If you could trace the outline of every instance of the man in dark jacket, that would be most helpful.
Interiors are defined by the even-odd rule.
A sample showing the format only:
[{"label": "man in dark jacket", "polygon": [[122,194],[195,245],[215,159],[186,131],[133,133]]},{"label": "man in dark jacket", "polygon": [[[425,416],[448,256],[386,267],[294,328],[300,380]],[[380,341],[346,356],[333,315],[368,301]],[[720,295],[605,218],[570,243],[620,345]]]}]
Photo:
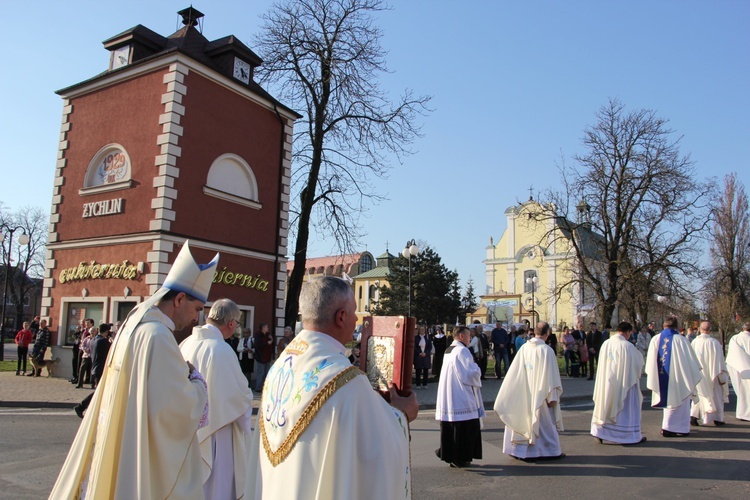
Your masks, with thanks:
[{"label": "man in dark jacket", "polygon": [[498,380],[502,378],[501,360],[504,361],[506,375],[509,367],[509,351],[508,346],[510,339],[509,335],[503,327],[502,322],[498,321],[496,324],[496,328],[492,330],[490,338],[493,346],[493,352],[495,360],[495,374]]},{"label": "man in dark jacket", "polygon": [[109,337],[111,329],[111,325],[107,324],[101,324],[97,335],[91,342],[92,372],[92,388],[95,389],[102,376],[107,357],[111,344]]},{"label": "man in dark jacket", "polygon": [[601,332],[596,329],[597,323],[591,321],[589,330],[586,335],[586,345],[589,355],[588,366],[589,364],[589,375],[587,380],[593,380],[595,373],[595,366],[598,365],[598,356],[603,340],[603,336]]}]

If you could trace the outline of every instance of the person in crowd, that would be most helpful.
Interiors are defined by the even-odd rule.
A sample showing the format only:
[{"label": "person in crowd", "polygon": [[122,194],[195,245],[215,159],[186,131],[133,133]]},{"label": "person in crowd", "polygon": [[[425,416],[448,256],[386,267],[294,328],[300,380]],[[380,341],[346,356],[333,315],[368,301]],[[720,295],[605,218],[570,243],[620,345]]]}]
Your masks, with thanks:
[{"label": "person in crowd", "polygon": [[40,316],[36,316],[35,315],[32,321],[29,325],[29,330],[35,335],[37,334],[40,328]]},{"label": "person in crowd", "polygon": [[[503,326],[502,322],[498,321],[490,336],[492,344],[495,363],[495,375],[498,380],[502,378],[504,372],[506,375],[510,364],[509,350],[510,336]],[[503,372],[501,362],[503,362],[505,367]]]},{"label": "person in crowd", "polygon": [[415,388],[420,389],[427,389],[427,383],[429,370],[431,366],[431,356],[433,348],[431,339],[427,334],[425,325],[419,325],[415,336],[414,357],[413,364],[416,376]]},{"label": "person in crowd", "polygon": [[281,355],[284,350],[293,339],[294,338],[293,329],[289,326],[284,327],[283,337],[279,341],[276,347],[277,353],[276,358],[278,359]]},{"label": "person in crowd", "polygon": [[72,355],[72,376],[69,380],[70,383],[77,384],[78,380],[78,375],[80,364],[80,346],[82,334],[84,330],[84,320],[81,320],[77,326],[73,334]]},{"label": "person in crowd", "polygon": [[110,337],[111,325],[104,323],[99,326],[97,336],[92,339],[90,343],[91,359],[91,378],[92,388],[96,388],[102,377],[106,361],[111,345]]},{"label": "person in crowd", "polygon": [[454,331],[454,341],[446,350],[443,368],[439,379],[436,404],[435,419],[440,421],[440,446],[435,452],[437,457],[457,468],[469,467],[473,459],[482,459],[481,419],[485,414],[481,392],[481,371],[467,347],[471,337],[468,327],[460,326]]},{"label": "person in crowd", "polygon": [[239,356],[240,367],[242,372],[245,376],[249,387],[251,386],[251,378],[253,370],[253,362],[254,364],[253,353],[254,349],[253,344],[253,339],[251,330],[248,326],[243,329],[243,335],[238,344],[237,349]]},{"label": "person in crowd", "polygon": [[665,437],[678,437],[687,436],[690,431],[690,398],[695,393],[696,387],[702,376],[700,365],[690,344],[676,329],[678,319],[671,317],[665,320],[663,332],[653,337],[650,343],[646,361],[647,386],[652,392],[652,407],[663,409],[662,429],[661,434]]},{"label": "person in crowd", "polygon": [[593,380],[598,360],[599,351],[604,340],[603,333],[596,329],[597,325],[596,322],[590,322],[589,326],[589,330],[586,335],[586,346],[588,353],[588,380]]},{"label": "person in crowd", "polygon": [[718,340],[711,336],[711,324],[707,321],[702,321],[699,328],[701,334],[692,341],[691,345],[701,366],[702,377],[697,386],[698,401],[692,401],[691,408],[691,425],[696,426],[713,424],[717,426],[724,425],[724,404],[728,402],[729,391],[728,386],[729,377],[721,344]]},{"label": "person in crowd", "polygon": [[477,334],[479,341],[481,345],[481,356],[479,364],[481,372],[481,379],[484,381],[488,364],[488,359],[490,351],[490,344],[489,339],[484,331],[484,327],[480,326]]},{"label": "person in crowd", "polygon": [[28,354],[28,347],[34,339],[34,333],[31,331],[29,322],[24,322],[21,330],[18,331],[15,337],[15,342],[17,345],[17,369],[15,375],[17,376],[22,375],[26,375],[27,360]]},{"label": "person in crowd", "polygon": [[571,363],[577,352],[577,344],[575,339],[567,326],[565,326],[562,333],[561,340],[563,344],[563,352],[565,363],[565,370],[568,377],[572,377],[571,368]]},{"label": "person in crowd", "polygon": [[212,305],[204,326],[194,327],[191,335],[180,344],[180,350],[184,358],[189,362],[205,377],[208,387],[208,425],[197,430],[202,460],[203,491],[206,499],[241,499],[245,486],[248,448],[252,431],[251,423],[253,395],[236,359],[236,351],[224,341],[231,337],[239,326],[241,312],[236,303],[226,298],[216,300]]},{"label": "person in crowd", "polygon": [[432,370],[433,375],[439,378],[443,363],[444,355],[448,345],[447,338],[441,326],[436,326],[434,332],[432,339],[433,348],[434,352]]},{"label": "person in crowd", "polygon": [[558,353],[557,347],[558,345],[558,340],[557,336],[554,332],[550,332],[547,339],[546,344],[554,351],[557,356]]},{"label": "person in crowd", "polygon": [[742,331],[731,337],[729,343],[726,361],[727,366],[734,390],[737,396],[736,413],[736,418],[743,421],[750,421],[750,322],[745,322],[742,326]]},{"label": "person in crowd", "polygon": [[593,397],[595,403],[591,425],[591,434],[601,442],[614,443],[625,445],[638,444],[647,441],[641,430],[641,410],[643,398],[640,386],[640,380],[645,360],[635,347],[628,340],[634,327],[628,322],[621,322],[618,326],[616,333],[602,343],[600,363],[597,371]]},{"label": "person in crowd", "polygon": [[253,339],[254,350],[254,367],[256,380],[254,390],[259,393],[263,390],[263,385],[269,369],[273,363],[274,355],[274,337],[270,330],[268,323],[261,323]]},{"label": "person in crowd", "polygon": [[561,450],[558,432],[563,430],[562,414],[559,405],[562,387],[556,355],[545,342],[550,331],[550,325],[545,322],[538,322],[534,330],[534,337],[528,340],[517,352],[516,359],[499,390],[494,406],[495,411],[505,425],[503,445],[503,452],[519,460],[530,461],[560,459],[566,456]]},{"label": "person in crowd", "polygon": [[482,347],[479,338],[479,331],[481,328],[481,326],[473,326],[471,330],[471,338],[468,346],[474,360],[477,364],[481,368],[480,364],[482,355]]},{"label": "person in crowd", "polygon": [[142,302],[129,314],[113,343],[105,371],[76,436],[49,498],[120,498],[124,499],[203,498],[202,461],[197,435],[198,428],[207,424],[207,385],[198,371],[182,357],[174,333],[195,324],[206,302],[218,261],[218,254],[207,264],[199,266],[192,257],[188,242],[185,242],[160,289],[150,298]]},{"label": "person in crowd", "polygon": [[648,332],[647,328],[645,326],[638,335],[636,342],[636,347],[645,359],[648,351],[649,346],[652,336]]},{"label": "person in crowd", "polygon": [[361,345],[359,342],[352,347],[351,352],[348,358],[351,364],[356,367],[360,367]]},{"label": "person in crowd", "polygon": [[646,331],[650,336],[652,338],[656,335],[655,328],[655,321],[654,323],[653,321],[648,323]]},{"label": "person in crowd", "polygon": [[91,357],[91,343],[92,337],[91,333],[92,329],[86,329],[82,337],[80,349],[81,351],[81,362],[79,367],[78,382],[76,386],[78,388],[83,388],[83,384],[87,384],[91,383],[91,368],[92,364]]},{"label": "person in crowd", "polygon": [[[32,357],[40,359],[44,359],[48,345],[49,347],[51,335],[48,326],[47,320],[40,320],[39,325],[39,329],[36,334],[35,341],[31,354]],[[26,376],[41,376],[41,368],[34,370],[33,366],[31,372]]]},{"label": "person in crowd", "polygon": [[515,347],[516,352],[517,354],[521,347],[525,344],[527,340],[527,336],[525,328],[522,326],[520,326],[517,331],[517,334],[515,340]]},{"label": "person in crowd", "polygon": [[[508,353],[509,355],[510,361],[512,364],[516,351],[515,343],[518,333],[516,324],[512,324],[510,328],[509,335]],[[507,376],[507,369],[506,374]]]},{"label": "person in crowd", "polygon": [[698,334],[693,327],[687,327],[686,337],[691,343],[697,338]]},{"label": "person in crowd", "polygon": [[246,478],[245,499],[317,498],[336,499],[376,498],[392,500],[411,498],[411,477],[408,422],[416,418],[419,409],[415,393],[403,398],[390,386],[390,404],[373,389],[365,373],[350,364],[345,355],[344,343],[350,342],[357,320],[355,297],[349,284],[338,277],[324,276],[304,282],[299,301],[303,329],[288,346],[283,361],[275,363],[269,372],[262,395]]}]

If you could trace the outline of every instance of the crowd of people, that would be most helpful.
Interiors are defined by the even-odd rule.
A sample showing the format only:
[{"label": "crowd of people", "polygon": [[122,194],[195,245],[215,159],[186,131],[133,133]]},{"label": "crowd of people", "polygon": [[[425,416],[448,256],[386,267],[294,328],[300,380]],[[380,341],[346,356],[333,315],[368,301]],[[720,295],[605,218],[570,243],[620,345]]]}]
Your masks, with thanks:
[{"label": "crowd of people", "polygon": [[[299,299],[303,330],[295,336],[290,328],[276,344],[264,325],[254,337],[247,329],[233,342],[241,317],[238,306],[228,298],[214,301],[204,326],[194,326],[191,335],[178,345],[174,332],[195,324],[207,299],[218,254],[209,264],[197,265],[185,243],[161,289],[130,312],[113,340],[102,372],[93,359],[91,382],[97,386],[50,497],[54,498],[411,498],[410,424],[418,415],[417,391],[401,396],[392,383],[386,399],[372,389],[366,374],[357,367],[358,353],[346,349],[357,322],[356,302],[348,282],[328,275],[305,282]],[[504,425],[503,452],[525,462],[565,458],[558,436],[563,427],[560,405],[563,390],[557,360],[569,343],[562,332],[563,351],[558,355],[550,326],[542,321],[507,331],[498,323],[488,336],[481,326],[458,326],[447,337],[440,327],[418,327],[414,340],[415,388],[427,386],[430,369],[438,378],[435,418],[441,422],[437,457],[459,469],[482,457],[481,420],[486,416],[481,392],[490,353],[495,357],[495,376],[504,380],[492,406]],[[663,409],[662,436],[683,437],[692,425],[723,425],[726,386],[731,379],[738,397],[737,418],[750,421],[750,322],[731,340],[726,364],[706,321],[692,342],[676,330],[677,322],[670,317],[648,343],[646,360],[633,340],[634,327],[624,321],[607,336],[591,325],[582,342],[594,361],[586,366],[595,381],[591,434],[602,444],[636,445],[646,440],[641,430],[641,378],[644,367],[654,407]],[[253,418],[248,361],[267,365],[256,372],[263,378],[257,418]],[[91,349],[93,357],[110,328],[103,324]],[[77,383],[84,377],[81,361]]]}]

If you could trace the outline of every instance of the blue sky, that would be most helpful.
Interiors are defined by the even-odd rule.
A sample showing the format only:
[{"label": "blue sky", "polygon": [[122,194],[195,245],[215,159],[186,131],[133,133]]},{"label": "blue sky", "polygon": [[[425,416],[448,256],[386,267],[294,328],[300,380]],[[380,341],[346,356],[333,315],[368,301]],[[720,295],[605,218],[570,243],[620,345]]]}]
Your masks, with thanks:
[{"label": "blue sky", "polygon": [[[394,163],[389,179],[376,185],[390,199],[367,210],[363,246],[378,256],[388,244],[395,255],[410,237],[426,242],[440,254],[446,267],[457,270],[463,282],[471,275],[478,289],[483,290],[485,248],[491,236],[497,241],[505,227],[504,209],[529,196],[530,185],[536,194],[559,185],[559,159],[583,152],[580,142],[585,127],[594,123],[594,114],[611,97],[620,99],[629,109],[654,109],[682,139],[680,151],[693,157],[698,177],[721,177],[734,170],[750,190],[750,90],[750,2],[738,0],[694,1],[493,1],[404,0],[391,2],[393,9],[378,15],[391,74],[383,76],[383,86],[396,95],[407,88],[433,96],[433,112],[423,120],[423,137],[413,144],[414,153],[401,165]],[[5,24],[0,33],[0,93],[4,101],[0,138],[1,200],[8,210],[27,205],[49,207],[62,106],[54,91],[86,79],[106,69],[110,56],[100,42],[139,23],[165,36],[178,29],[177,11],[189,5],[188,0],[74,1],[65,2],[44,0],[3,5]],[[243,1],[193,0],[193,6],[205,13],[204,35],[211,40],[233,33],[250,46],[260,23],[258,16],[274,3],[268,0]],[[310,245],[309,256],[327,255],[335,248],[329,240],[315,237]]]}]

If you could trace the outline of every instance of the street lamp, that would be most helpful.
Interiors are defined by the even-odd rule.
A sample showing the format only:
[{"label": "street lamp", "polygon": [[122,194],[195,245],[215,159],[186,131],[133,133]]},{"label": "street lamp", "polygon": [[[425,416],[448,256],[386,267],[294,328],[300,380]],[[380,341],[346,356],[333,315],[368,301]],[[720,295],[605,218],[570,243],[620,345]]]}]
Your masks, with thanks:
[{"label": "street lamp", "polygon": [[535,289],[538,282],[538,276],[530,277],[526,278],[526,283],[531,285],[532,301],[532,313],[535,324],[538,320],[535,309]]},{"label": "street lamp", "polygon": [[415,240],[411,239],[406,243],[405,247],[402,252],[402,256],[408,260],[408,317],[411,317],[411,298],[412,294],[411,275],[411,257],[419,254],[419,248],[416,244]]},{"label": "street lamp", "polygon": [[[7,262],[3,262],[5,272],[2,305],[0,316],[0,361],[4,360],[5,321],[6,312],[7,294],[8,282],[10,271],[13,236],[14,232],[19,229],[24,230],[20,225],[12,228],[2,223],[0,229],[4,230],[0,235],[0,244],[5,243],[6,234],[9,236],[8,241]],[[18,239],[19,243],[24,246],[29,244],[29,236],[24,232]]]},{"label": "street lamp", "polygon": [[666,310],[664,305],[667,300],[667,296],[657,295],[656,300],[657,298],[657,302],[661,305],[662,321],[662,323],[664,323],[666,314],[665,311]]}]

